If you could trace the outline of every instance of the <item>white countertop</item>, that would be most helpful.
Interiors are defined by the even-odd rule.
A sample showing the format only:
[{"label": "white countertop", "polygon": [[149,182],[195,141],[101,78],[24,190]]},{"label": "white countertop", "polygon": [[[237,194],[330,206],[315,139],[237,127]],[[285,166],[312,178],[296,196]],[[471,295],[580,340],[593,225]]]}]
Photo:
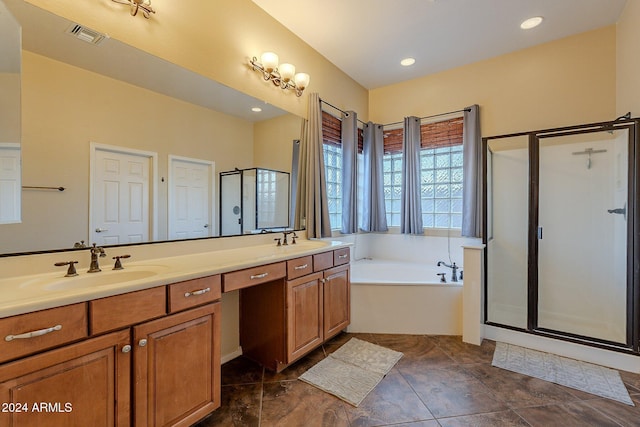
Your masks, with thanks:
[{"label": "white countertop", "polygon": [[249,246],[241,248],[216,250],[208,252],[128,262],[127,258],[122,260],[124,270],[113,271],[111,261],[100,257],[102,272],[91,273],[78,269],[78,277],[64,277],[65,271],[58,270],[50,273],[20,276],[0,279],[0,318],[81,302],[217,274],[268,264],[345,247],[351,244],[336,241],[314,240],[299,240],[297,244],[279,247],[274,244]]}]

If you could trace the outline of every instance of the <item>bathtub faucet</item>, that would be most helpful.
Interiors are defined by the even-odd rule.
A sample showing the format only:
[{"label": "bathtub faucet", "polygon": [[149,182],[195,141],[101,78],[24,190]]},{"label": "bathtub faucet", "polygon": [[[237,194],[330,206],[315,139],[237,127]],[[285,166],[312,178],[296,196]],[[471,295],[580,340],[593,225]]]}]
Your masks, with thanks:
[{"label": "bathtub faucet", "polygon": [[458,282],[458,278],[457,271],[459,268],[454,261],[451,265],[449,265],[442,261],[437,262],[437,266],[444,266],[452,269],[452,273],[451,280],[453,282]]}]

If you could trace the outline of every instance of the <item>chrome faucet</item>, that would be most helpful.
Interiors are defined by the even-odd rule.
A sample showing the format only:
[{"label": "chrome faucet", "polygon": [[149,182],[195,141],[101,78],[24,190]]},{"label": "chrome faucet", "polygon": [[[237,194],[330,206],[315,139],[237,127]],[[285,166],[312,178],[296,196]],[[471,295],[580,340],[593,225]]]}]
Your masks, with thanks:
[{"label": "chrome faucet", "polygon": [[106,253],[102,247],[97,247],[95,242],[90,249],[91,257],[91,261],[88,273],[93,273],[101,271],[98,260],[98,256],[102,257],[106,257]]},{"label": "chrome faucet", "polygon": [[449,265],[442,261],[437,262],[437,266],[441,266],[441,265],[452,269],[452,273],[451,280],[453,282],[458,282],[458,278],[457,271],[459,268],[454,261],[451,265]]}]

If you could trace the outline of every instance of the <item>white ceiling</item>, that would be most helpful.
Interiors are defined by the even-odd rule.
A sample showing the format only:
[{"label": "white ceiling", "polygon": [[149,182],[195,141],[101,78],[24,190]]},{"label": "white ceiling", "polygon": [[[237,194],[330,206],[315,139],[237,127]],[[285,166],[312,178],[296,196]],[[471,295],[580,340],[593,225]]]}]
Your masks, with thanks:
[{"label": "white ceiling", "polygon": [[[364,87],[372,89],[449,69],[612,24],[616,22],[627,0],[321,0],[252,0],[259,6]],[[543,24],[533,30],[523,31],[519,26],[523,20],[535,16],[544,16]],[[410,67],[402,67],[399,63],[404,57],[414,57],[417,63]],[[297,64],[302,70],[305,64]]]}]

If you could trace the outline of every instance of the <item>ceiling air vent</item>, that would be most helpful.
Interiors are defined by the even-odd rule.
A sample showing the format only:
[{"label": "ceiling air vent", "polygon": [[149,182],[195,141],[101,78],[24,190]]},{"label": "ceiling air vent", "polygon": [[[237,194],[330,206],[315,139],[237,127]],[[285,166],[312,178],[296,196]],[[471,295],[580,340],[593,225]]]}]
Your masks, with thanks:
[{"label": "ceiling air vent", "polygon": [[66,33],[71,35],[81,40],[91,44],[97,45],[101,43],[105,38],[108,38],[108,36],[78,24],[73,24],[67,29]]}]

